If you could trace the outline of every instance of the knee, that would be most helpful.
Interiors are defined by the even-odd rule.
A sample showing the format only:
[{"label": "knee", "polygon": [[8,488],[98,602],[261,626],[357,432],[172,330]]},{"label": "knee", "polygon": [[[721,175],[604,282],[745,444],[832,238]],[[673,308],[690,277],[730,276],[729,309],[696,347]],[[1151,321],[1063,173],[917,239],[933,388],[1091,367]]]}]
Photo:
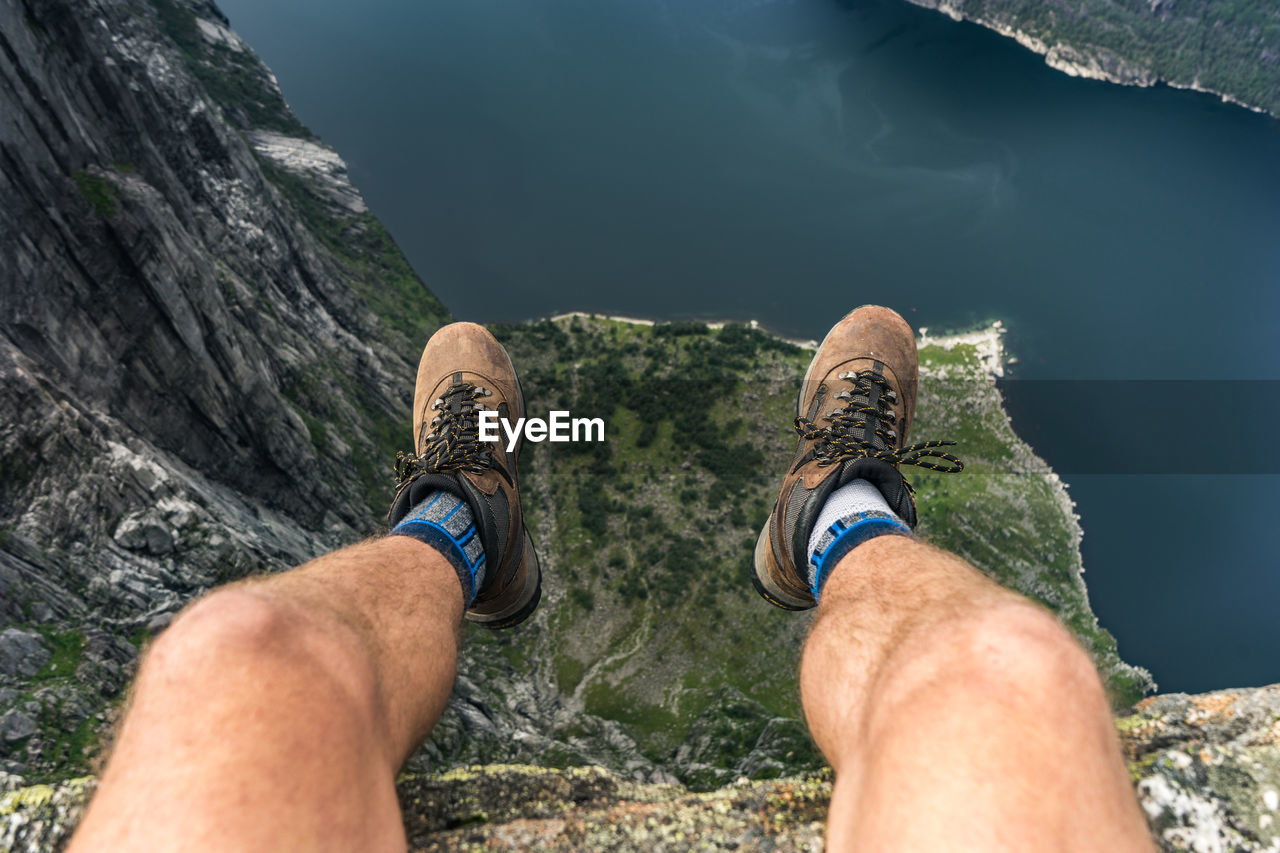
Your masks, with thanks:
[{"label": "knee", "polygon": [[1065,698],[1074,707],[1082,701],[1104,701],[1104,694],[1093,663],[1071,634],[1048,612],[1027,602],[1018,601],[1000,605],[983,613],[959,620],[948,664],[959,676],[964,687],[997,702],[1059,706]]},{"label": "knee", "polygon": [[309,679],[319,687],[327,685],[351,696],[367,695],[372,683],[370,668],[361,658],[359,638],[354,631],[296,602],[265,595],[249,587],[239,586],[217,590],[188,607],[155,641],[143,662],[140,678],[181,686],[196,682],[209,685],[249,673],[265,678],[294,677]]},{"label": "knee", "polygon": [[924,701],[971,708],[998,705],[1052,718],[1061,711],[1074,713],[1083,707],[1106,708],[1105,696],[1091,660],[1065,628],[1050,613],[1025,601],[1009,600],[945,619],[929,627],[927,639],[905,643],[881,672],[883,696],[887,701],[881,706],[887,713],[905,703]]},{"label": "knee", "polygon": [[264,654],[289,653],[298,630],[305,627],[288,606],[239,586],[218,590],[190,604],[156,640],[149,652],[147,665],[154,669],[206,665],[225,659]]}]

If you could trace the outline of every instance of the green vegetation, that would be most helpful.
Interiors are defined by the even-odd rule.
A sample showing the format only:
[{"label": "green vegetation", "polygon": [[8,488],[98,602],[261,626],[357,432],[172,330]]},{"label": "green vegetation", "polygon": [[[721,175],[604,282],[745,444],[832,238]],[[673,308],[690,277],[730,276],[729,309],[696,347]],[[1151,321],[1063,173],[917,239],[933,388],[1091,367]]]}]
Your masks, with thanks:
[{"label": "green vegetation", "polygon": [[556,678],[556,683],[560,690],[567,693],[572,692],[584,675],[586,668],[583,663],[569,656],[563,656],[557,659],[555,668]]},{"label": "green vegetation", "polygon": [[43,683],[55,679],[73,675],[81,660],[86,642],[84,634],[78,630],[62,631],[41,627],[36,630],[43,636],[51,649],[52,655],[49,661],[37,675],[32,679],[32,683]]},{"label": "green vegetation", "polygon": [[264,87],[261,67],[255,58],[222,45],[206,48],[206,53],[214,58],[210,61],[192,63],[192,70],[215,102],[225,107],[232,106],[243,110],[252,127],[277,131],[295,137],[314,138],[315,134],[292,113],[281,95]]},{"label": "green vegetation", "polygon": [[85,200],[99,217],[106,219],[113,217],[116,211],[116,202],[115,189],[111,183],[105,179],[82,171],[78,171],[73,174],[73,178]]},{"label": "green vegetation", "polygon": [[307,427],[312,444],[318,454],[324,454],[328,447],[328,429],[324,423],[310,416],[302,409],[295,407],[296,411],[302,419]]},{"label": "green vegetation", "polygon": [[354,382],[346,374],[337,374],[337,379],[344,392],[344,398],[355,406],[361,438],[358,442],[355,434],[343,434],[343,440],[354,447],[352,459],[365,491],[365,497],[373,518],[382,519],[386,514],[392,494],[390,487],[392,465],[398,451],[405,449],[409,433],[404,412],[387,409],[371,387]]},{"label": "green vegetation", "polygon": [[1039,0],[972,0],[962,5],[965,16],[979,21],[1004,23],[1052,45],[1066,45],[1103,60],[1108,53],[1167,82],[1184,86],[1193,85],[1229,95],[1246,104],[1280,115],[1280,5],[1268,0],[1160,0],[1139,3],[1126,0],[1086,0],[1073,4],[1044,3]]},{"label": "green vegetation", "polygon": [[190,56],[198,53],[202,46],[202,41],[196,17],[189,7],[174,0],[151,0],[156,10],[161,28],[185,54]]},{"label": "green vegetation", "polygon": [[584,586],[575,586],[568,592],[573,603],[585,611],[589,612],[594,609],[594,596],[590,589]]},{"label": "green vegetation", "polygon": [[948,348],[937,346],[927,346],[921,354],[921,361],[932,369],[957,367],[962,368],[974,365],[978,359],[977,347],[972,344],[960,343]]},{"label": "green vegetation", "polygon": [[22,756],[34,741],[40,741],[38,771],[27,775],[33,781],[60,780],[89,773],[91,760],[98,750],[99,735],[95,717],[85,717],[73,697],[79,685],[76,673],[81,664],[87,640],[83,632],[76,630],[61,630],[46,626],[36,626],[32,629],[42,636],[52,655],[43,668],[25,684],[25,689],[12,701],[11,706],[27,706],[34,702],[39,709],[36,715],[40,733],[38,737],[28,738],[14,745],[11,755]]},{"label": "green vegetation", "polygon": [[138,651],[143,651],[152,638],[152,634],[149,628],[144,626],[137,629],[129,635],[129,641]]},{"label": "green vegetation", "polygon": [[60,705],[54,706],[45,704],[40,715],[40,727],[52,746],[42,755],[42,761],[53,768],[43,777],[47,780],[59,780],[82,775],[90,771],[90,762],[98,752],[100,740],[97,728],[92,717],[84,719],[74,726],[70,726]]},{"label": "green vegetation", "polygon": [[417,275],[384,226],[371,213],[363,213],[339,235],[321,235],[329,247],[354,275],[357,291],[375,313],[392,328],[416,342],[425,341],[424,330],[437,326],[448,319],[448,312]]}]

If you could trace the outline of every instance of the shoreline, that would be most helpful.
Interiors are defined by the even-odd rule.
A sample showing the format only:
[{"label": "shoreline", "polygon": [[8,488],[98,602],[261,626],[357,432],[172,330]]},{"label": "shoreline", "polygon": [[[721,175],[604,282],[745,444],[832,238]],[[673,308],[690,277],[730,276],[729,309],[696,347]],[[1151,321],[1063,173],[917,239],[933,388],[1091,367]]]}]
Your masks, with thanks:
[{"label": "shoreline", "polygon": [[[1160,76],[1146,68],[1135,65],[1109,49],[1095,46],[1089,49],[1083,49],[1066,42],[1048,44],[1038,37],[1001,21],[974,16],[955,4],[958,0],[906,0],[911,4],[939,12],[956,21],[976,24],[1013,40],[1025,48],[1043,57],[1046,65],[1069,76],[1090,79],[1139,88],[1151,88],[1160,84],[1176,89],[1212,95],[1222,102],[1279,120],[1280,115],[1267,108],[1248,103],[1233,95],[1204,87],[1195,82],[1176,82]],[[1115,70],[1109,69],[1101,63],[1110,59],[1115,66]]]},{"label": "shoreline", "polygon": [[636,325],[649,326],[672,323],[698,323],[712,330],[718,330],[732,324],[741,324],[763,332],[791,344],[807,349],[816,349],[820,342],[816,340],[809,340],[790,338],[770,330],[753,319],[748,321],[726,320],[713,321],[695,320],[658,320],[620,315],[611,315],[581,311],[571,311],[547,317],[552,322],[577,318],[586,319],[599,319]]},{"label": "shoreline", "polygon": [[[918,347],[937,346],[947,349],[964,344],[973,345],[986,372],[998,378],[1003,376],[1005,367],[1014,362],[1005,355],[1003,337],[1007,330],[1001,320],[995,320],[991,324],[964,332],[930,337],[926,326],[915,329]],[[550,322],[567,321],[577,318],[584,319],[597,319],[643,326],[652,326],[669,322],[687,322],[700,323],[713,331],[741,321],[667,321],[618,315],[610,315],[581,311],[572,311],[546,317]],[[813,339],[804,340],[786,337],[769,329],[753,319],[741,323],[805,350],[816,350],[821,342]]]}]

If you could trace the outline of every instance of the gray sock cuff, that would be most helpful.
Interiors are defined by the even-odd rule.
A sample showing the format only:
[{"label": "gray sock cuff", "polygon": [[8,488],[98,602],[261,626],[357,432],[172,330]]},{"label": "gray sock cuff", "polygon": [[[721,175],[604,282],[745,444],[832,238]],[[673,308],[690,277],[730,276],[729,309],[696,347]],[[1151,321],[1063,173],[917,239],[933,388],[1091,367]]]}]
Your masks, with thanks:
[{"label": "gray sock cuff", "polygon": [[401,535],[416,539],[436,549],[453,565],[461,584],[466,606],[471,604],[484,581],[486,559],[470,507],[460,497],[442,490],[432,492],[410,510],[391,532],[391,535]]}]

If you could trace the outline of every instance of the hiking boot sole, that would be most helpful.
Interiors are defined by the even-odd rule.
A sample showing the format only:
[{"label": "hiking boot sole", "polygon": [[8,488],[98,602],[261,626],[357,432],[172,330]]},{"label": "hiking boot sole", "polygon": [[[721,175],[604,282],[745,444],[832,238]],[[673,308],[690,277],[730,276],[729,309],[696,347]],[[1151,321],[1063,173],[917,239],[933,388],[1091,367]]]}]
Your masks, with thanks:
[{"label": "hiking boot sole", "polygon": [[800,611],[812,609],[815,605],[813,598],[799,599],[779,588],[773,580],[768,570],[767,562],[770,556],[771,546],[769,536],[771,516],[766,521],[758,537],[754,552],[753,569],[751,576],[752,583],[758,594],[774,605],[790,611]]}]

